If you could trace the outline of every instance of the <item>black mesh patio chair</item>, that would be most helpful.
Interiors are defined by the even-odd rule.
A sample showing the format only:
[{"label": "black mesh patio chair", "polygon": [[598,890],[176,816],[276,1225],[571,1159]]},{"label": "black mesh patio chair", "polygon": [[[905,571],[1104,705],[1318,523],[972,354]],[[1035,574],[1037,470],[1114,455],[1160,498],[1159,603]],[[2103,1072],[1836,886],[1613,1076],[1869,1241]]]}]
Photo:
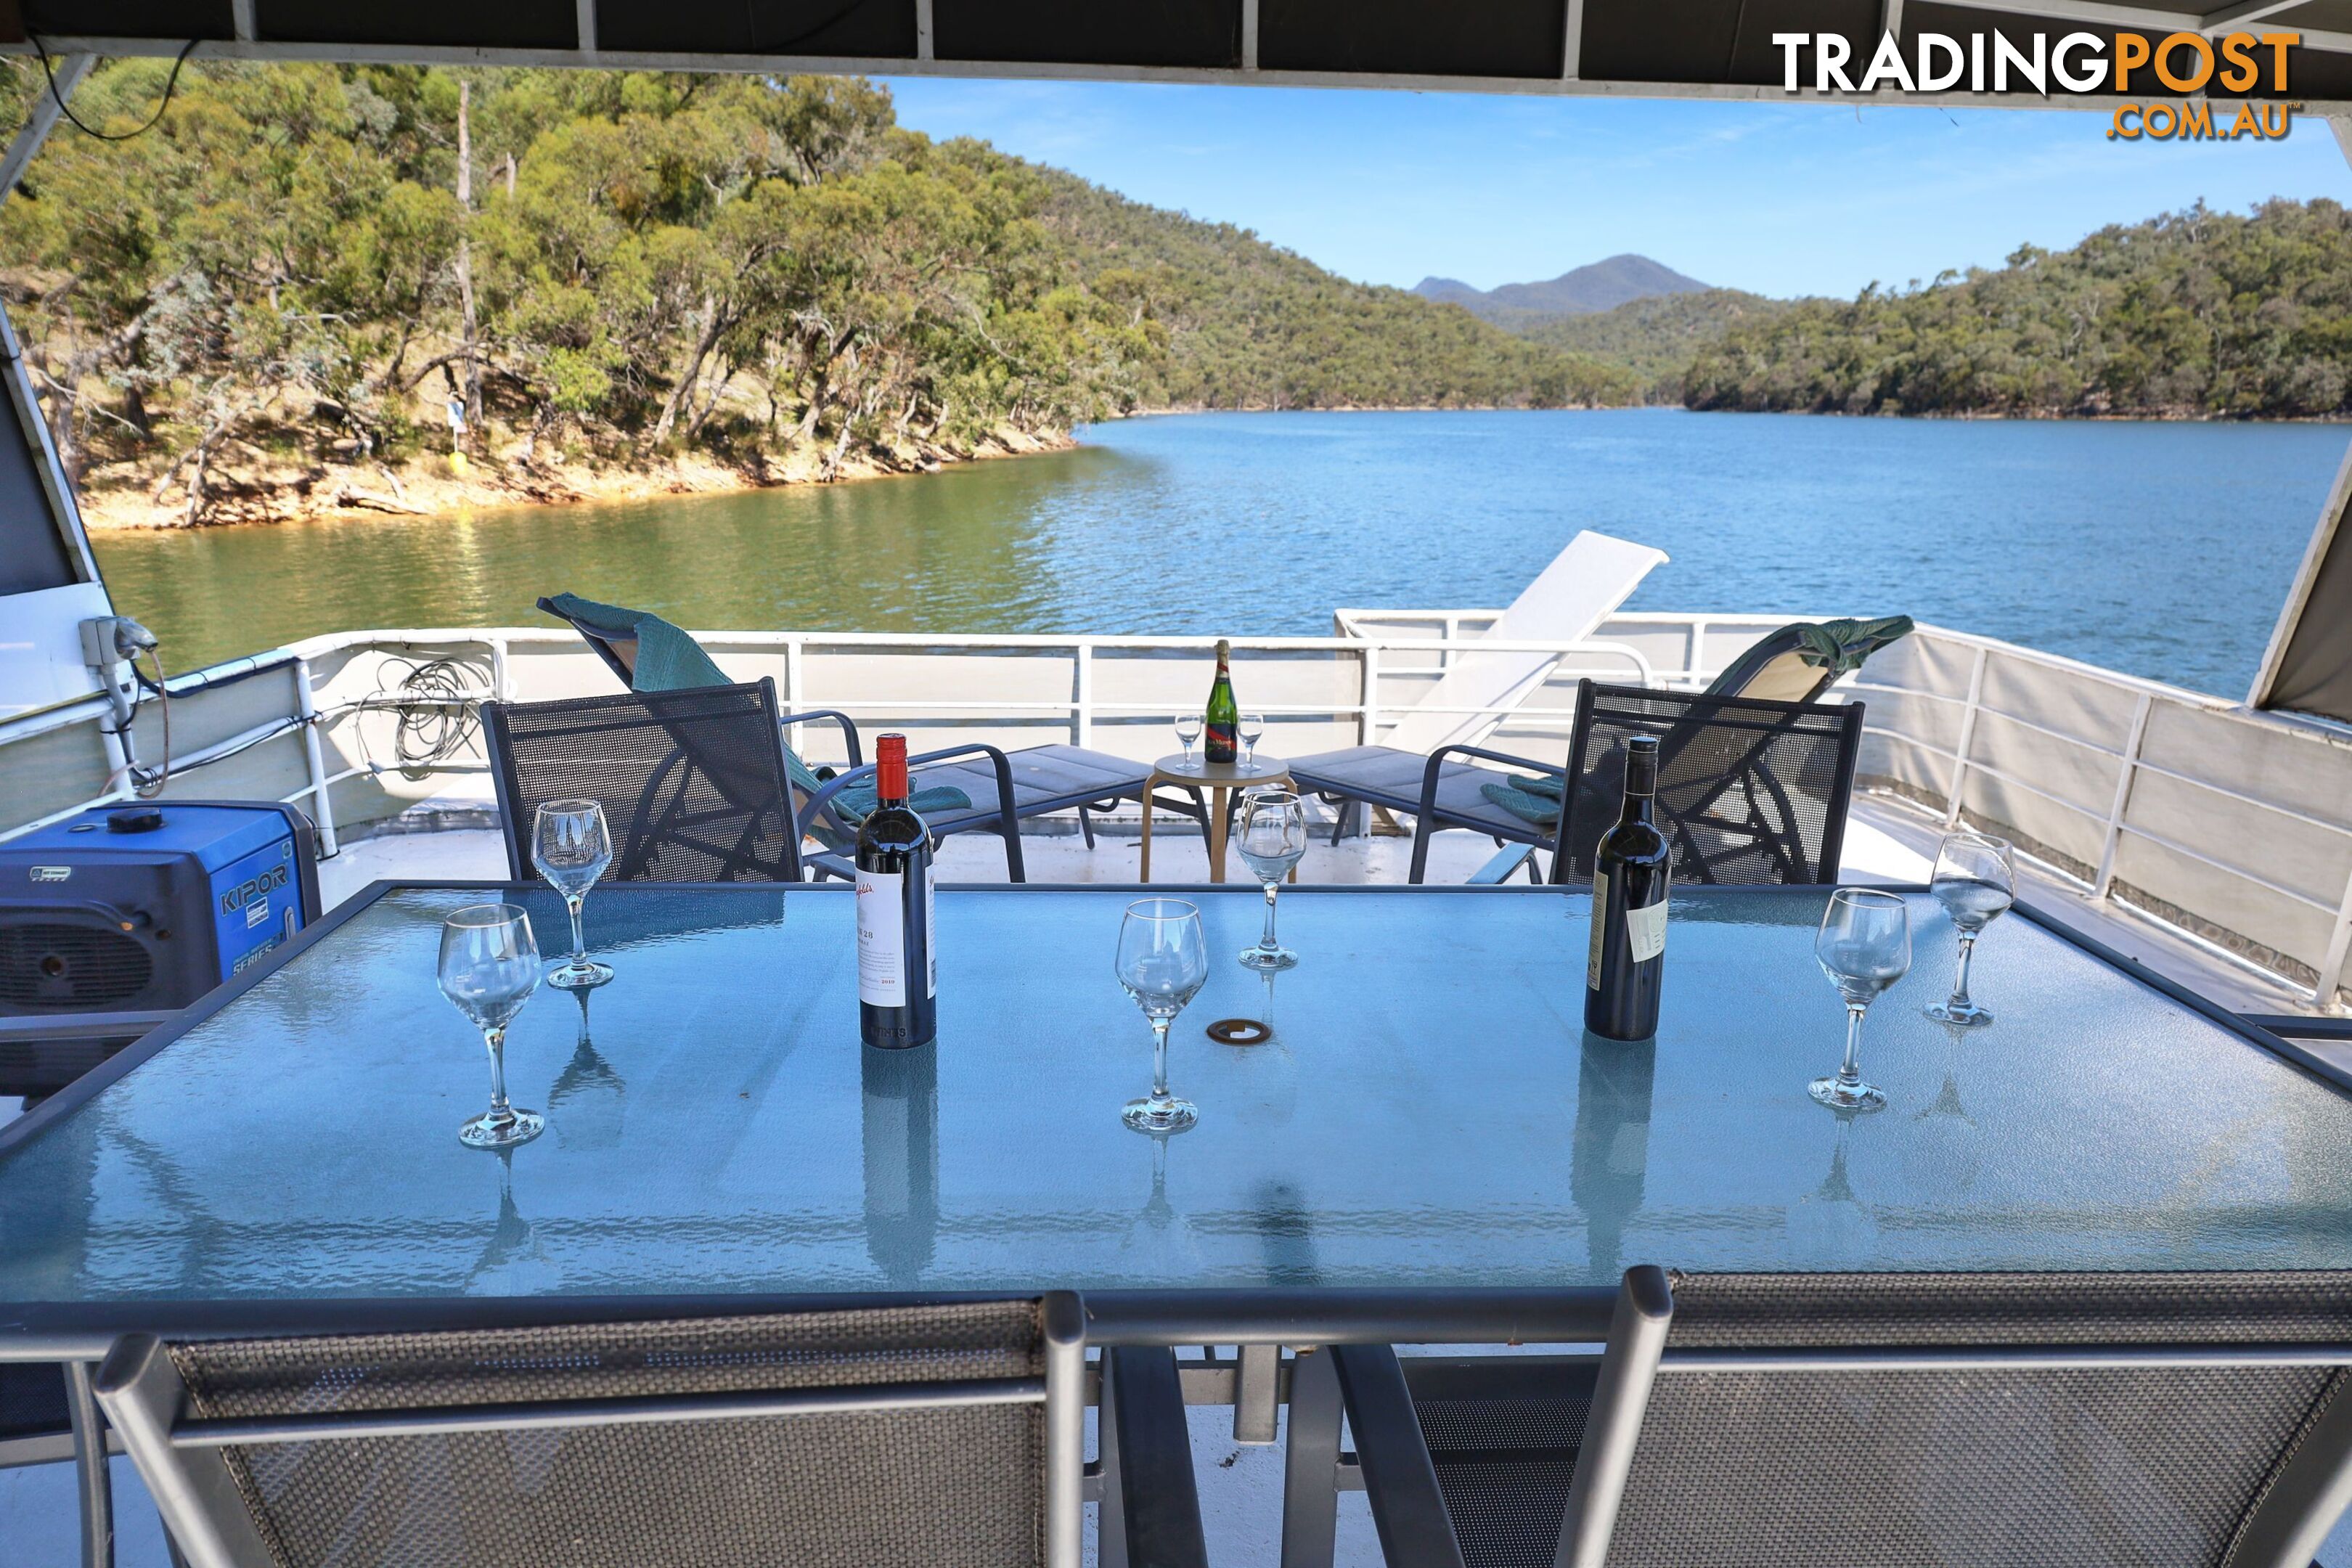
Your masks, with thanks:
[{"label": "black mesh patio chair", "polygon": [[[1498,846],[1548,847],[1555,834],[1557,799],[1542,794],[1544,784],[1561,775],[1548,764],[1471,745],[1457,743],[1426,754],[1382,746],[1360,746],[1297,760],[1290,770],[1300,789],[1340,807],[1332,839],[1336,845],[1360,804],[1414,817],[1416,842],[1411,880],[1420,882],[1425,871],[1428,833],[1445,828],[1468,828],[1489,835]],[[1859,667],[1871,654],[1912,630],[1908,616],[1794,624],[1776,629],[1748,647],[1709,684],[1705,695],[1811,703],[1843,674]],[[1490,787],[1511,782],[1474,759],[1521,770],[1537,786],[1500,796]],[[1524,855],[1496,860],[1474,880],[1503,880],[1528,860]]]},{"label": "black mesh patio chair", "polygon": [[[1143,795],[1150,768],[1104,752],[1066,744],[1047,744],[1009,751],[972,742],[909,756],[912,804],[938,839],[971,831],[992,833],[1003,839],[1010,879],[1026,880],[1017,824],[1024,820],[1065,810],[1075,810],[1087,847],[1094,844],[1090,814]],[[691,636],[656,615],[592,602],[567,594],[541,598],[539,608],[571,624],[610,668],[634,690],[680,690],[724,684],[728,679]],[[836,710],[813,710],[780,716],[786,729],[814,721],[837,726],[849,766],[810,768],[789,742],[782,747],[800,829],[824,847],[808,861],[819,875],[852,876],[844,855],[854,844],[857,823],[873,809],[875,784],[855,721]]]},{"label": "black mesh patio chair", "polygon": [[164,1342],[146,1334],[122,1339],[100,1369],[97,1391],[192,1568],[303,1568],[398,1563],[407,1568],[879,1568],[889,1565],[1079,1568],[1087,1372],[1083,1304],[1067,1293],[1024,1300],[724,1318],[334,1336]]},{"label": "black mesh patio chair", "polygon": [[482,711],[511,875],[518,881],[532,877],[530,842],[536,808],[551,799],[596,799],[604,809],[615,855],[608,876],[618,881],[800,881],[800,843],[784,783],[772,681],[745,685],[525,703],[485,702]]},{"label": "black mesh patio chair", "polygon": [[1376,1344],[1333,1351],[1364,1482],[1389,1562],[1473,1568],[1849,1568],[1963,1563],[2042,1568],[2308,1568],[2352,1492],[2352,1277],[2321,1273],[1674,1275],[1648,1267],[1629,1271],[1604,1355],[1421,1364]]},{"label": "black mesh patio chair", "polygon": [[[1864,705],[1786,702],[1581,683],[1566,765],[1560,769],[1482,748],[1445,748],[1428,763],[1431,786],[1447,755],[1473,755],[1507,768],[1541,771],[1508,775],[1483,767],[1475,788],[1485,804],[1546,831],[1540,842],[1553,851],[1550,880],[1559,885],[1591,878],[1597,844],[1622,808],[1622,742],[1637,733],[1661,740],[1655,814],[1669,840],[1676,880],[1724,884],[1812,884],[1836,880],[1865,710]],[[1434,806],[1417,818],[1411,880],[1422,880],[1433,832],[1461,824]],[[1511,868],[1500,857],[1488,874]]]}]

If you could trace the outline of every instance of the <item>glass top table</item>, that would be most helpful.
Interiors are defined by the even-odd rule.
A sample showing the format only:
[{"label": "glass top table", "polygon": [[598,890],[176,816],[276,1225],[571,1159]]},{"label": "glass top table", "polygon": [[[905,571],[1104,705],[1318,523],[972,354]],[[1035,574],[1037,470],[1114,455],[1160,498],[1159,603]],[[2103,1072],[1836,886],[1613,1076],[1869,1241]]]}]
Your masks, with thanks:
[{"label": "glass top table", "polygon": [[[1916,969],[1872,1010],[1863,1068],[1889,1093],[1884,1112],[1841,1117],[1805,1094],[1842,1049],[1842,1007],[1811,954],[1825,889],[1677,889],[1660,1036],[1630,1047],[1580,1030],[1588,898],[1562,890],[1302,889],[1284,895],[1282,930],[1300,965],[1268,980],[1233,960],[1258,931],[1258,891],[1200,890],[1213,977],[1176,1026],[1171,1082],[1202,1110],[1198,1128],[1165,1141],[1125,1129],[1118,1108],[1150,1082],[1150,1031],[1110,971],[1125,890],[971,888],[939,894],[940,1042],[887,1054],[858,1043],[851,892],[845,889],[601,888],[587,904],[591,943],[619,976],[583,999],[541,988],[509,1035],[513,1099],[547,1115],[544,1136],[502,1155],[461,1147],[455,1131],[485,1100],[480,1038],[435,988],[438,921],[482,889],[383,888],[131,1067],[74,1089],[0,1135],[0,1335],[51,1309],[156,1302],[977,1291],[1609,1285],[1637,1261],[1702,1270],[2352,1268],[2352,1098],[2239,1031],[2022,914],[1995,923],[1979,951],[1974,986],[1999,1023],[1956,1033],[1920,1015],[1949,983],[1952,928],[1930,898],[1914,894]],[[1225,1016],[1271,1016],[1270,1044],[1226,1047],[1202,1030]],[[520,895],[551,947],[564,924],[551,895]]]}]

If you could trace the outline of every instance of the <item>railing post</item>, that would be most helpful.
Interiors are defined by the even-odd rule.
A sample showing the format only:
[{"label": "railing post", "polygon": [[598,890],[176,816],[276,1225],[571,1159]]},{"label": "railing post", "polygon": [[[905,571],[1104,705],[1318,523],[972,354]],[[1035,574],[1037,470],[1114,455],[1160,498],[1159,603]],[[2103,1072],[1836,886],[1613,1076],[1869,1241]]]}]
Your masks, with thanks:
[{"label": "railing post", "polygon": [[2332,1006],[2336,994],[2342,983],[2348,954],[2352,954],[2352,878],[2347,878],[2347,886],[2334,921],[2330,941],[2313,989],[2312,1001],[2316,1005]]},{"label": "railing post", "polygon": [[1983,679],[1989,650],[1979,644],[1976,650],[1961,725],[1955,750],[1955,761],[1945,826],[1948,831],[1957,825],[1962,810],[1965,783],[1974,731],[1979,710]]},{"label": "railing post", "polygon": [[511,686],[508,640],[502,637],[494,637],[489,639],[492,660],[491,696],[498,700],[505,703],[514,700]]},{"label": "railing post", "polygon": [[1379,719],[1378,694],[1381,667],[1381,644],[1367,639],[1361,655],[1362,669],[1360,713],[1360,745],[1374,745]]},{"label": "railing post", "polygon": [[2105,900],[2111,887],[2124,816],[2126,812],[2152,708],[2153,694],[2143,690],[2137,700],[2126,742],[2119,761],[2119,773],[2105,826],[2101,858],[2093,886],[2093,898]]},{"label": "railing post", "polygon": [[1454,655],[1454,644],[1459,633],[1459,616],[1449,614],[1444,619],[1439,670],[1442,674],[1451,669]]},{"label": "railing post", "polygon": [[310,663],[306,658],[297,658],[292,665],[313,807],[312,817],[320,858],[332,858],[340,851],[319,731],[319,718]]},{"label": "railing post", "polygon": [[1708,622],[1705,617],[1694,617],[1690,624],[1688,650],[1682,682],[1687,689],[1703,689],[1706,682],[1706,641],[1709,628]]},{"label": "railing post", "polygon": [[1074,743],[1080,748],[1092,747],[1093,700],[1093,644],[1082,639],[1076,646],[1075,675],[1076,706],[1074,720]]}]

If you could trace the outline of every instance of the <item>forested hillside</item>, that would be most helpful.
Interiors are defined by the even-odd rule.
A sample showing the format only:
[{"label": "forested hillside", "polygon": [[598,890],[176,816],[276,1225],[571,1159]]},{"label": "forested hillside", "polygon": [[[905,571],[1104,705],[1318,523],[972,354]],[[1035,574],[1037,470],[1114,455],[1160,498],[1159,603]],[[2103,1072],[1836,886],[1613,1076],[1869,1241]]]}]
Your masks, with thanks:
[{"label": "forested hillside", "polygon": [[2065,252],[2021,247],[2001,269],[1944,275],[1927,287],[1901,292],[1871,288],[1852,301],[1801,300],[1738,324],[1697,353],[1684,382],[1684,400],[1691,408],[1908,414],[2228,417],[2319,416],[2352,413],[2352,213],[2333,201],[2273,201],[2241,216],[2197,206],[2132,226],[2105,227]]},{"label": "forested hillside", "polygon": [[1134,203],[1061,172],[1047,170],[1046,225],[1066,240],[1089,289],[1127,300],[1169,329],[1169,353],[1141,375],[1142,402],[1154,406],[1241,408],[1393,406],[1583,405],[1633,401],[1636,384],[1625,371],[1514,336],[1455,306],[1435,304],[1406,290],[1352,283],[1234,226],[1203,222]]},{"label": "forested hillside", "polygon": [[1556,317],[1515,329],[1531,340],[1618,366],[1633,377],[1645,402],[1676,404],[1683,400],[1685,376],[1695,358],[1735,327],[1768,321],[1793,305],[1738,289],[1711,289],[1635,300],[1602,312]]},{"label": "forested hillside", "polygon": [[[152,130],[111,142],[60,127],[0,216],[0,275],[60,453],[101,506],[135,491],[150,521],[268,516],[353,504],[416,510],[462,499],[579,495],[588,476],[626,468],[748,483],[908,467],[1055,440],[1074,423],[1145,407],[1573,403],[1630,396],[1631,379],[1402,292],[1351,285],[1242,232],[1152,210],[970,141],[939,142],[896,126],[887,92],[856,79],[208,64],[188,67]],[[102,65],[73,100],[82,121],[118,135],[138,130],[156,109],[171,63],[142,59]],[[40,75],[19,62],[11,84],[18,113]],[[460,498],[415,491],[440,479],[474,488]]]}]

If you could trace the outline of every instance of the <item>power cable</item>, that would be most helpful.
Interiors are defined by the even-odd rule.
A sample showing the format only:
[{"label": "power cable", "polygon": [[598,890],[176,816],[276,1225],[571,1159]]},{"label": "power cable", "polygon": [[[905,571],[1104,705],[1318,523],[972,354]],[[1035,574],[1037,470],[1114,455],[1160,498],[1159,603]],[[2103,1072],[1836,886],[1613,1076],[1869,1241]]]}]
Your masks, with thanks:
[{"label": "power cable", "polygon": [[52,58],[39,36],[29,31],[25,35],[34,46],[42,66],[50,95],[65,120],[87,135],[103,142],[126,142],[148,132],[159,123],[173,98],[181,71],[192,52],[203,40],[191,37],[175,58],[161,100],[150,121],[133,130],[121,134],[96,131],[74,114],[58,90]]}]

